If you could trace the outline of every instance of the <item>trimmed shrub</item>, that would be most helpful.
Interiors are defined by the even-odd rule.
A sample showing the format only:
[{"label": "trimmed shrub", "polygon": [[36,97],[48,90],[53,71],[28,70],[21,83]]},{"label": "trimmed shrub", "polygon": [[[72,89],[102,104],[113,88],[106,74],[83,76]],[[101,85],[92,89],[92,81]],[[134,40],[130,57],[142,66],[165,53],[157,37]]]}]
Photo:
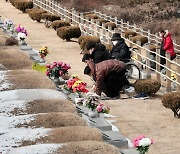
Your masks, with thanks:
[{"label": "trimmed shrub", "polygon": [[62,39],[68,41],[72,38],[79,38],[81,36],[81,32],[79,27],[77,26],[65,26],[67,27],[62,27],[57,29],[57,35]]},{"label": "trimmed shrub", "polygon": [[51,21],[52,22],[56,20],[60,20],[60,16],[52,14],[53,13],[43,13],[42,15],[42,19],[46,19],[44,20]]},{"label": "trimmed shrub", "polygon": [[110,21],[107,20],[102,18],[95,19],[95,22],[98,21],[99,21],[100,25],[101,27],[102,25],[102,23],[106,23]]},{"label": "trimmed shrub", "polygon": [[135,44],[137,41],[138,40],[142,41],[141,42],[141,46],[148,42],[148,38],[144,36],[140,35],[135,35],[137,36],[132,37],[132,40]]},{"label": "trimmed shrub", "polygon": [[11,36],[11,37],[6,39],[5,45],[8,46],[18,45],[18,40]]},{"label": "trimmed shrub", "polygon": [[138,92],[138,94],[142,92],[149,94],[154,94],[160,89],[161,85],[162,84],[158,81],[150,79],[141,79],[137,80],[134,84],[134,87],[137,94]]},{"label": "trimmed shrub", "polygon": [[15,4],[14,3],[20,0],[9,0],[9,1],[14,7]]},{"label": "trimmed shrub", "polygon": [[20,10],[24,13],[25,13],[25,10],[28,9],[32,9],[33,7],[33,1],[21,0],[17,0],[19,1],[15,1],[14,4],[15,7]]},{"label": "trimmed shrub", "polygon": [[87,14],[86,13],[85,18],[88,17],[90,22],[91,19],[98,19],[99,17],[97,15],[93,14],[89,13],[91,14]]},{"label": "trimmed shrub", "polygon": [[100,39],[96,36],[91,36],[85,35],[78,38],[78,43],[80,44],[80,48],[83,50],[87,50],[85,48],[87,43],[92,42],[90,41],[99,43],[100,41]]},{"label": "trimmed shrub", "polygon": [[162,103],[164,107],[171,109],[174,113],[174,117],[180,118],[180,92],[172,92],[165,94],[162,99]]},{"label": "trimmed shrub", "polygon": [[109,51],[111,51],[113,47],[111,44],[108,44],[104,43],[105,47],[106,45],[106,50]]},{"label": "trimmed shrub", "polygon": [[33,20],[37,20],[35,21],[40,22],[42,18],[42,14],[45,13],[46,13],[46,11],[42,9],[32,9],[32,10],[28,12],[29,17]]},{"label": "trimmed shrub", "polygon": [[71,26],[69,22],[67,21],[59,20],[55,20],[57,21],[53,21],[51,25],[54,30],[55,28],[55,30],[61,27],[70,26]]},{"label": "trimmed shrub", "polygon": [[106,29],[107,29],[110,24],[112,28],[113,31],[115,27],[116,29],[116,24],[112,22],[107,22],[104,24]]},{"label": "trimmed shrub", "polygon": [[132,37],[136,36],[138,34],[132,30],[126,30],[125,33],[125,38],[129,38],[129,35],[132,35]]}]

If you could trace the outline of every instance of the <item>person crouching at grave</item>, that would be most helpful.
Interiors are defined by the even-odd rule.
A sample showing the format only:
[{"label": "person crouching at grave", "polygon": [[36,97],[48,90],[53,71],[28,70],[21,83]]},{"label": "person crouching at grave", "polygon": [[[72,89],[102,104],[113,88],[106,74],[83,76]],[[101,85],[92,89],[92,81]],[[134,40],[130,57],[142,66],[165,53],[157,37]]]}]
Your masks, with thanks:
[{"label": "person crouching at grave", "polygon": [[125,63],[121,61],[114,59],[109,59],[111,60],[106,60],[96,64],[91,60],[89,60],[87,61],[87,65],[84,70],[84,74],[91,76],[94,80],[95,81],[95,85],[94,92],[97,94],[101,96],[101,94],[102,92],[106,94],[108,100],[109,99],[116,99],[120,97],[120,91],[122,90],[123,86],[130,85],[129,81],[126,79],[125,72]]},{"label": "person crouching at grave", "polygon": [[89,53],[88,54],[84,54],[83,59],[82,57],[82,62],[85,62],[87,60],[92,59],[95,64],[96,64],[105,60],[112,59],[111,54],[107,51],[105,46],[101,43],[90,42],[86,45],[86,49]]}]

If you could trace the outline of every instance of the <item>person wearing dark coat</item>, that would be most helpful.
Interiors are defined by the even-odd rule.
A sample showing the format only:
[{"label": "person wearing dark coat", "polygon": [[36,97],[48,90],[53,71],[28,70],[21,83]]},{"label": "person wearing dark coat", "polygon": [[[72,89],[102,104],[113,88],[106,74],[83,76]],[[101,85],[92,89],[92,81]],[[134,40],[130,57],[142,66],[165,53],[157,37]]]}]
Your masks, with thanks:
[{"label": "person wearing dark coat", "polygon": [[125,63],[121,61],[114,59],[109,59],[111,60],[106,60],[96,64],[94,64],[92,60],[88,60],[87,63],[87,65],[84,70],[84,74],[86,74],[90,76],[94,79],[95,83],[95,93],[101,96],[101,93],[104,92],[108,98],[109,97],[113,98],[118,97],[119,99],[119,92],[122,90],[123,86],[128,85],[130,84],[125,75]]},{"label": "person wearing dark coat", "polygon": [[112,41],[113,47],[110,53],[111,53],[112,58],[114,58],[122,61],[127,62],[131,59],[131,50],[130,52],[129,48],[125,42],[125,41],[122,37],[121,39],[121,35],[118,33],[114,33],[111,40]]},{"label": "person wearing dark coat", "polygon": [[87,60],[92,59],[95,64],[96,64],[105,60],[112,59],[111,54],[107,51],[105,46],[101,43],[90,42],[86,45],[86,49],[90,52],[89,53],[84,55],[82,60],[84,63],[86,59]]}]

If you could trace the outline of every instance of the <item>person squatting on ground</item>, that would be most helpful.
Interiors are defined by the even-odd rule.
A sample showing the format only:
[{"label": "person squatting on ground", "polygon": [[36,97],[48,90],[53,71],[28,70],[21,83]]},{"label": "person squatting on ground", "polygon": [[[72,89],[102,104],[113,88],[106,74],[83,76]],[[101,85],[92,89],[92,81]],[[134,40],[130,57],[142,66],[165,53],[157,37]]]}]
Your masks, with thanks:
[{"label": "person squatting on ground", "polygon": [[[170,53],[170,59],[173,60],[176,58],[176,52],[175,54],[173,42],[171,37],[171,33],[168,32],[168,30],[165,30],[161,28],[159,32],[159,34],[162,38],[161,46],[160,51],[160,55],[164,57],[165,57],[166,52]],[[160,63],[163,65],[166,64],[166,59],[161,57],[160,59]],[[162,69],[163,69],[162,65],[161,68]]]},{"label": "person squatting on ground", "polygon": [[111,39],[113,46],[113,47],[110,53],[111,53],[112,58],[117,59],[122,61],[127,62],[131,59],[131,50],[130,52],[129,48],[125,42],[125,41],[122,37],[121,39],[121,35],[118,33],[114,33]]},{"label": "person squatting on ground", "polygon": [[121,61],[114,59],[110,59],[112,60],[106,60],[96,64],[91,60],[89,60],[87,61],[87,65],[84,70],[84,74],[91,76],[94,79],[95,83],[95,88],[94,92],[99,95],[101,96],[102,91],[103,92],[105,93],[107,97],[114,98],[119,98],[120,94],[119,94],[123,87],[123,86],[128,85],[130,85],[129,81],[126,79],[125,72],[125,63]]},{"label": "person squatting on ground", "polygon": [[95,64],[96,64],[105,60],[112,59],[111,54],[107,51],[105,46],[101,43],[90,42],[86,45],[86,49],[90,52],[89,53],[84,55],[82,59],[83,63],[84,62],[87,60],[92,59]]}]

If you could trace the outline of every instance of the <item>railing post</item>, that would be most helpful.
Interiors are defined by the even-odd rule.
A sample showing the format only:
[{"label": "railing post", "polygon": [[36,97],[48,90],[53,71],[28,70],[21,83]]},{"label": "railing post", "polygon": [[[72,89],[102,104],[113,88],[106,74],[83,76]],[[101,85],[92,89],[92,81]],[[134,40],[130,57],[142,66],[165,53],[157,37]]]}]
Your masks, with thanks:
[{"label": "railing post", "polygon": [[114,19],[115,21],[115,23],[118,27],[118,20],[116,16]]},{"label": "railing post", "polygon": [[103,41],[106,42],[106,30],[105,25],[106,24],[102,23],[102,27],[103,35]]},{"label": "railing post", "polygon": [[90,32],[89,26],[90,27],[89,21],[89,17],[84,18],[86,19],[85,23],[87,30],[86,30],[89,35]]},{"label": "railing post", "polygon": [[94,31],[94,19],[92,17],[91,22],[91,33],[94,37],[95,32]]},{"label": "railing post", "polygon": [[130,27],[129,21],[127,21],[127,29],[131,28]]},{"label": "railing post", "polygon": [[150,30],[149,28],[147,32],[148,34],[148,42],[150,45],[151,41],[151,35]]},{"label": "railing post", "polygon": [[[177,83],[177,87],[177,91],[180,92],[180,85],[179,84],[180,84],[180,76],[178,75],[179,73],[180,74],[180,68],[177,64],[176,66],[176,71],[178,74],[176,76],[176,80],[177,82],[178,83],[179,83],[178,85]],[[179,54],[176,58],[176,63],[179,64],[180,64],[180,58]]]},{"label": "railing post", "polygon": [[158,72],[160,72],[160,64],[159,66],[160,60],[160,55],[159,57],[160,53],[160,48],[157,47],[156,50],[156,63],[157,61],[156,66],[156,71],[157,69],[156,78],[158,81],[161,81],[161,76]]},{"label": "railing post", "polygon": [[100,22],[96,20],[96,29],[97,31],[96,36],[100,38]]},{"label": "railing post", "polygon": [[[141,48],[139,46],[141,46],[141,41],[139,40],[137,40],[136,43],[138,46],[137,46],[138,50],[137,59],[140,63],[141,61],[141,55],[140,57],[141,53]],[[141,64],[139,63],[137,64],[139,68],[141,68]]]},{"label": "railing post", "polygon": [[112,32],[112,26],[110,25],[108,25],[108,43],[111,44]]},{"label": "railing post", "polygon": [[[171,80],[169,79],[168,78],[171,78],[171,71],[167,69],[166,70],[166,76],[168,77],[166,80],[166,90],[167,92],[171,91]],[[166,52],[166,67],[170,69],[171,68],[170,57],[170,53],[168,52]]]},{"label": "railing post", "polygon": [[154,42],[157,47],[159,44],[157,40],[158,34],[159,33],[155,33],[155,40],[154,38],[155,42]]},{"label": "railing post", "polygon": [[[146,54],[146,65],[149,67],[146,67],[146,74],[147,78],[151,78],[151,73],[150,66],[150,62],[149,57],[150,59],[150,54],[149,50],[150,48],[150,44],[147,45]],[[148,49],[148,50],[147,51],[147,49]]]},{"label": "railing post", "polygon": [[72,24],[75,25],[75,15],[74,17],[75,13],[75,9],[73,7],[71,11],[72,12],[71,15],[72,13],[71,19],[72,17]]},{"label": "railing post", "polygon": [[136,33],[136,26],[137,28],[136,24],[134,24],[134,28],[133,28]]},{"label": "railing post", "polygon": [[64,17],[65,21],[68,21],[68,18],[67,15],[68,17],[67,13],[67,9],[68,8],[64,7]]}]

